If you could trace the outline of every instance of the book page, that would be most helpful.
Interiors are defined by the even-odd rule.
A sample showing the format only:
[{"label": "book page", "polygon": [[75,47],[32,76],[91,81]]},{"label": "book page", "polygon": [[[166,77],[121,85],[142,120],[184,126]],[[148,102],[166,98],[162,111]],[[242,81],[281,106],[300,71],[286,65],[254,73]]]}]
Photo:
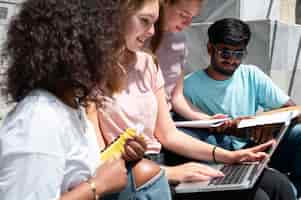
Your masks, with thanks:
[{"label": "book page", "polygon": [[183,121],[176,121],[175,123],[176,127],[182,127],[199,128],[204,128],[217,127],[221,125],[226,121],[230,119],[228,118],[221,118],[223,119],[219,119],[201,120]]},{"label": "book page", "polygon": [[270,124],[284,123],[288,122],[299,115],[300,113],[300,111],[296,110],[288,110],[290,111],[276,112],[271,114],[265,115],[256,116],[253,118],[249,119],[245,119],[239,122],[241,123],[238,124],[238,128],[241,128],[250,127],[263,125]]}]

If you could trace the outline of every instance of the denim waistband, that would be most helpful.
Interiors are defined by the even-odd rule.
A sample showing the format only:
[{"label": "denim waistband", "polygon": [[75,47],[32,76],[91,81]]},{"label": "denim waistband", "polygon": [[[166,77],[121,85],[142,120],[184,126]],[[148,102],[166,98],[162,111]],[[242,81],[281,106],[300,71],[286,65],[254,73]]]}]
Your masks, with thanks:
[{"label": "denim waistband", "polygon": [[164,154],[163,153],[159,153],[157,154],[145,154],[144,156],[145,158],[153,161],[160,165],[163,165],[165,161],[164,156]]}]

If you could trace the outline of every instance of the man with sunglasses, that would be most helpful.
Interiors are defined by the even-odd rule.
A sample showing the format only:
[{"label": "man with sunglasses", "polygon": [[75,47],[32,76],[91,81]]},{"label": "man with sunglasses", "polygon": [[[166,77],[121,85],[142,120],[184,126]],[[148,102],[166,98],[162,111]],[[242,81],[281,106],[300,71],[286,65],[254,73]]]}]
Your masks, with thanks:
[{"label": "man with sunglasses", "polygon": [[[209,40],[207,47],[210,58],[210,65],[205,69],[200,69],[186,77],[184,83],[184,95],[195,106],[207,114],[212,115],[219,113],[225,114],[234,120],[229,120],[226,125],[213,131],[201,129],[183,129],[186,133],[209,143],[231,150],[239,149],[256,143],[260,143],[270,138],[269,134],[262,130],[252,135],[255,139],[234,137],[233,133],[239,134],[236,128],[237,122],[240,117],[255,115],[259,108],[266,110],[270,110],[283,107],[294,106],[295,104],[281,89],[274,84],[270,78],[261,71],[257,66],[242,64],[242,61],[247,54],[247,46],[251,37],[251,33],[248,25],[240,20],[230,18],[226,18],[218,21],[209,27],[208,32]],[[298,192],[299,197],[301,193],[301,124],[297,124],[288,131],[271,161],[271,166],[289,175],[290,180],[293,182]]]}]

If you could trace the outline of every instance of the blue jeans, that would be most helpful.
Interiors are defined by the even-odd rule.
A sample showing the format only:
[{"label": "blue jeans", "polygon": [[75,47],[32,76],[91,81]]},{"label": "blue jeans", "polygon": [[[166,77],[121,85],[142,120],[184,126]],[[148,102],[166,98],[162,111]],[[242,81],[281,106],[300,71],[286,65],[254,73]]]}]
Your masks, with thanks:
[{"label": "blue jeans", "polygon": [[[280,171],[281,172],[289,175],[289,178],[292,182],[297,190],[297,196],[300,197],[301,195],[301,124],[297,124],[289,129],[286,133],[284,137],[272,157],[271,160],[270,166]],[[187,134],[193,137],[211,144],[216,145],[225,149],[231,150],[235,150],[233,143],[234,138],[227,135],[223,135],[219,133],[211,133],[205,129],[183,128],[178,128]]]},{"label": "blue jeans", "polygon": [[133,177],[130,167],[129,166],[128,173],[128,183],[125,189],[120,192],[107,195],[101,198],[103,200],[171,200],[171,195],[168,182],[166,177],[165,174],[164,170],[160,169],[162,170],[159,173],[146,183],[138,188],[136,188]]}]

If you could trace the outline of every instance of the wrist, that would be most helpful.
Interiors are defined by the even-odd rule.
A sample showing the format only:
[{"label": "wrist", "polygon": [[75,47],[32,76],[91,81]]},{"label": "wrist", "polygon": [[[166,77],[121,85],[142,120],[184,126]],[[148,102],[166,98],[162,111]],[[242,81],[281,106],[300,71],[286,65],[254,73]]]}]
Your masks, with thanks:
[{"label": "wrist", "polygon": [[212,117],[204,113],[198,112],[196,112],[196,118],[199,120],[207,120],[214,119]]},{"label": "wrist", "polygon": [[169,167],[165,166],[163,167],[161,166],[165,171],[166,176],[169,182],[173,184],[173,183],[177,183],[180,181],[175,177],[177,177],[176,168],[174,167]]},{"label": "wrist", "polygon": [[234,163],[235,155],[235,151],[231,151],[227,150],[217,147],[215,150],[215,160],[218,162],[227,163],[231,164],[229,163]]},{"label": "wrist", "polygon": [[94,196],[94,197],[98,196],[98,198],[102,196],[106,193],[106,185],[100,181],[101,180],[94,178],[96,177],[93,177],[88,180],[87,181],[87,182],[89,185],[92,192],[92,193],[94,193],[93,190],[93,182],[95,186],[95,194],[93,194]]},{"label": "wrist", "polygon": [[92,198],[90,199],[97,200],[99,199],[99,195],[97,191],[97,187],[95,182],[91,179],[88,179],[86,183],[90,186],[89,187],[91,195]]}]

